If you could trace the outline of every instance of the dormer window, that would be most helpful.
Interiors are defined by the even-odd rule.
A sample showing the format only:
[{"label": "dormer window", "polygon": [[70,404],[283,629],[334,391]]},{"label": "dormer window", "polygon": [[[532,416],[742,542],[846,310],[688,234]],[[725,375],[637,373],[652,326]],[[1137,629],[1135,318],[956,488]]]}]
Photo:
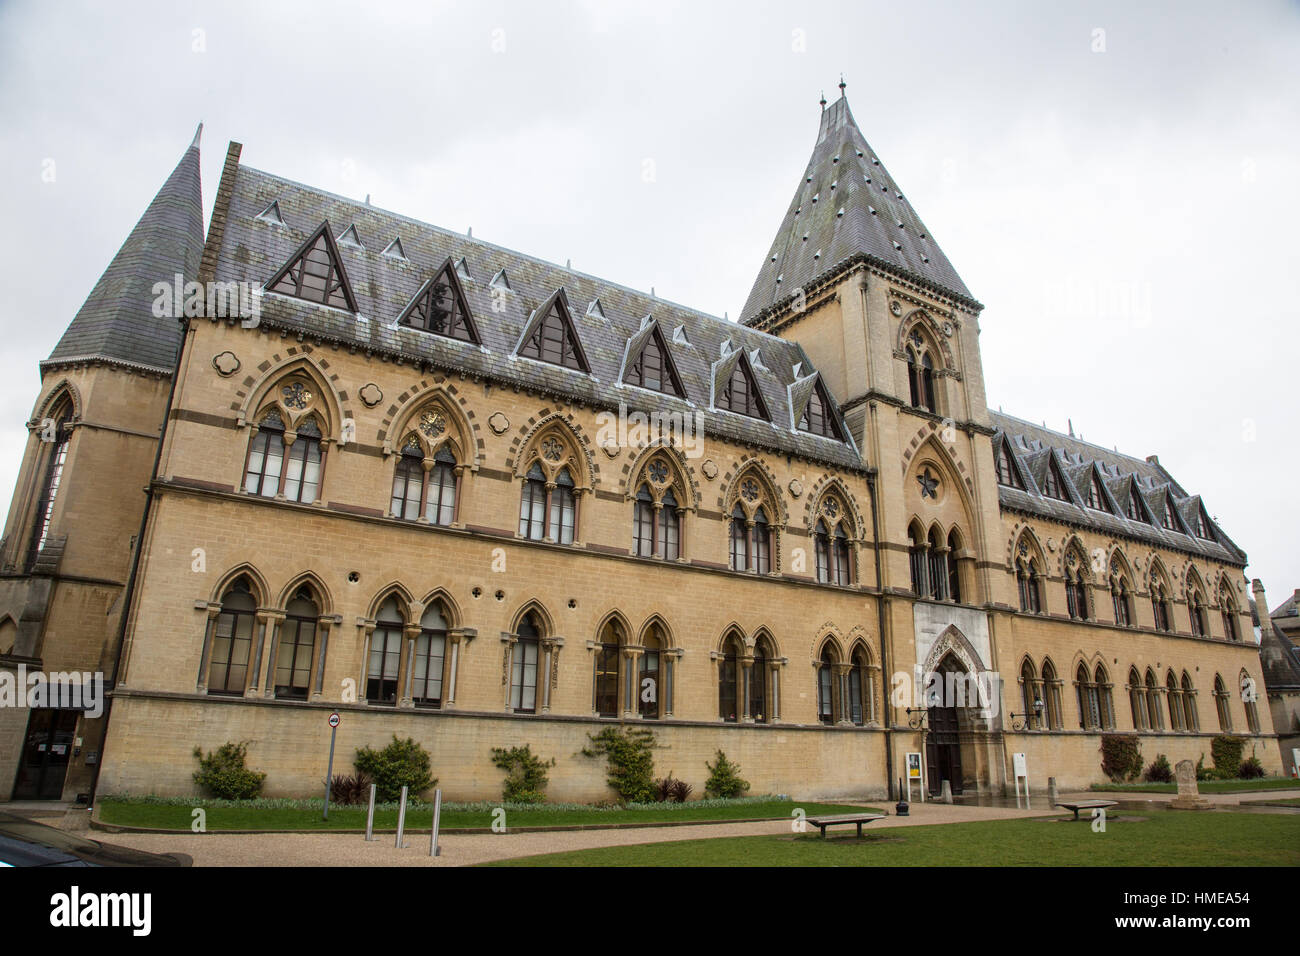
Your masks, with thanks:
[{"label": "dormer window", "polygon": [[736,365],[717,399],[717,407],[755,418],[771,421],[749,363],[743,351],[737,353]]},{"label": "dormer window", "polygon": [[573,325],[563,290],[558,290],[541,308],[541,317],[535,324],[519,348],[518,355],[578,371],[589,373],[590,369]]},{"label": "dormer window", "polygon": [[802,416],[798,424],[800,430],[842,441],[844,440],[837,417],[833,412],[831,404],[819,377],[810,393]]},{"label": "dormer window", "polygon": [[1044,495],[1060,500],[1067,500],[1064,490],[1064,485],[1054,458],[1049,457],[1048,466],[1045,477],[1044,486]]},{"label": "dormer window", "polygon": [[1109,507],[1106,502],[1105,496],[1098,476],[1094,470],[1091,477],[1086,503],[1088,507],[1094,510],[1109,512]]},{"label": "dormer window", "polygon": [[1005,439],[998,443],[995,458],[998,483],[1005,486],[1023,490],[1025,486],[1013,461]]}]

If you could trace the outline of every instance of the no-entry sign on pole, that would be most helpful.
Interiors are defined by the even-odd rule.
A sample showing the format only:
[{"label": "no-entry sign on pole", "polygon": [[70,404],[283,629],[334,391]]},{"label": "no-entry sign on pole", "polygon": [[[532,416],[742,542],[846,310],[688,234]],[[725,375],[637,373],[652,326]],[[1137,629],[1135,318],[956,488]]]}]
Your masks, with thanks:
[{"label": "no-entry sign on pole", "polygon": [[332,712],[329,717],[328,722],[331,729],[331,735],[327,773],[325,785],[323,820],[328,820],[328,813],[332,779],[332,767],[337,729],[342,720],[338,712]]}]

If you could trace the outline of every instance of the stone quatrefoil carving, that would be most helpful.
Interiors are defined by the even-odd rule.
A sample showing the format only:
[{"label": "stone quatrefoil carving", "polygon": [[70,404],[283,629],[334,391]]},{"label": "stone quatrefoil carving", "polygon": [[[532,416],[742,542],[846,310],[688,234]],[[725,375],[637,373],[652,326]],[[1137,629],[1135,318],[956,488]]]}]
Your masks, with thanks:
[{"label": "stone quatrefoil carving", "polygon": [[238,371],[241,366],[240,360],[235,356],[233,352],[226,350],[213,357],[212,363],[214,367],[220,375],[228,377]]},{"label": "stone quatrefoil carving", "polygon": [[375,383],[368,383],[361,387],[358,394],[364,404],[368,407],[373,407],[383,400],[383,392]]}]

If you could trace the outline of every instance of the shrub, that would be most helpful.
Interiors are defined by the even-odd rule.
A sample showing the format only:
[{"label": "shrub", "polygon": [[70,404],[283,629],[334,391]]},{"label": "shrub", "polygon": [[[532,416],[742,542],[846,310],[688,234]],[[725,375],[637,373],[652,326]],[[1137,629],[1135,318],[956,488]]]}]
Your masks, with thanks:
[{"label": "shrub", "polygon": [[1238,770],[1238,776],[1243,779],[1256,779],[1265,777],[1265,771],[1261,761],[1256,756],[1254,748],[1252,748],[1252,753],[1250,757],[1240,762]]},{"label": "shrub", "polygon": [[587,757],[606,756],[609,785],[618,793],[622,802],[651,802],[656,794],[653,776],[653,750],[655,746],[654,733],[643,728],[630,728],[606,727],[598,735],[588,735],[592,743],[581,751]]},{"label": "shrub", "polygon": [[1214,779],[1215,775],[1213,769],[1204,767],[1204,753],[1202,753],[1196,765],[1196,778],[1198,782],[1202,782]]},{"label": "shrub", "polygon": [[334,775],[330,783],[330,794],[332,802],[343,805],[369,804],[369,790],[372,782],[366,774],[358,772],[350,775]]},{"label": "shrub", "polygon": [[411,738],[400,740],[393,734],[393,741],[382,750],[377,751],[367,747],[359,748],[354,762],[358,773],[369,775],[377,787],[377,802],[392,802],[400,799],[400,792],[403,785],[408,786],[408,797],[420,798],[425,791],[436,785],[437,780],[430,775],[430,756],[423,748]]},{"label": "shrub", "polygon": [[1226,735],[1220,735],[1213,738],[1211,746],[1211,752],[1216,772],[1221,779],[1231,779],[1238,776],[1244,742],[1242,738]]},{"label": "shrub", "polygon": [[245,764],[248,741],[238,743],[228,742],[213,752],[205,756],[199,747],[195,746],[194,755],[199,761],[200,769],[194,773],[194,781],[210,796],[221,799],[251,799],[259,797],[266,774],[248,769]]},{"label": "shrub", "polygon": [[492,748],[492,763],[507,772],[503,787],[503,800],[508,803],[541,803],[545,801],[544,790],[548,781],[546,770],[555,765],[555,759],[544,761],[532,753],[529,744],[507,750],[502,748]]},{"label": "shrub", "polygon": [[656,782],[657,798],[658,802],[676,802],[681,803],[687,801],[693,789],[692,785],[681,780],[674,778],[671,773],[667,776]]},{"label": "shrub", "polygon": [[705,787],[707,794],[713,797],[732,798],[741,796],[750,789],[750,784],[739,776],[740,767],[728,759],[723,751],[719,749],[716,753],[716,762],[712,764],[705,763],[711,773]]},{"label": "shrub", "polygon": [[1136,779],[1142,771],[1142,759],[1137,735],[1103,734],[1101,738],[1101,748],[1103,756],[1101,767],[1103,771],[1113,782],[1120,783]]},{"label": "shrub", "polygon": [[1144,779],[1151,782],[1171,782],[1173,778],[1173,770],[1165,754],[1159,754],[1154,762],[1147,767],[1144,775]]}]

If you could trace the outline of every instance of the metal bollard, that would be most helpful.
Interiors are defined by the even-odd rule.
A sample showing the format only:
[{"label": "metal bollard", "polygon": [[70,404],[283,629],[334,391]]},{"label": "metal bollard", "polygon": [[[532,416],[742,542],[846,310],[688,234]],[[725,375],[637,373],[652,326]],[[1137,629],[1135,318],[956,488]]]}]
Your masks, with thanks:
[{"label": "metal bollard", "polygon": [[376,794],[376,785],[372,783],[370,787],[369,803],[365,839],[368,842],[374,842],[373,828]]},{"label": "metal bollard", "polygon": [[441,789],[435,789],[434,803],[430,847],[430,856],[440,856],[440,848],[438,845],[438,837],[440,821]]},{"label": "metal bollard", "polygon": [[398,823],[396,839],[396,848],[400,850],[405,848],[403,840],[404,836],[404,827],[408,790],[408,786],[403,786],[401,792]]}]

